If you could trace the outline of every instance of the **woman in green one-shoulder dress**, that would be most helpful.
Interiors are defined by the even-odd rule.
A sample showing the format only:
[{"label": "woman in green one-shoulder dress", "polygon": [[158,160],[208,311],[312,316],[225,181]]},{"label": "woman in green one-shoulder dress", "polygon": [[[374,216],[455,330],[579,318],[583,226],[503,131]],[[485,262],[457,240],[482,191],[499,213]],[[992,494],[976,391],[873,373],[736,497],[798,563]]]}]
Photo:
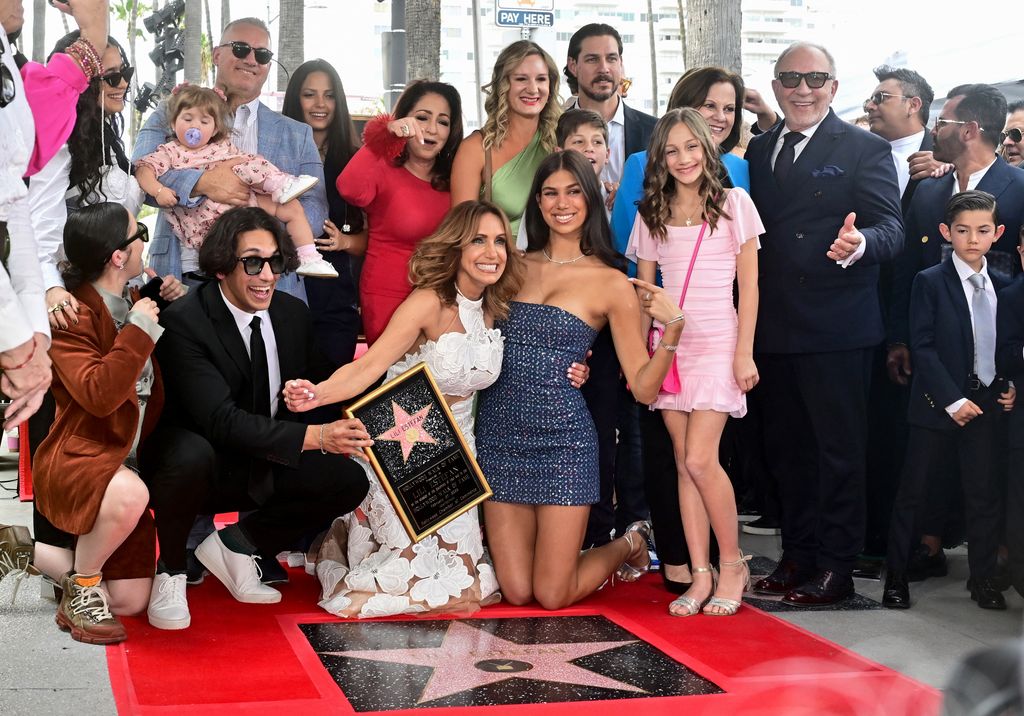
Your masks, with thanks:
[{"label": "woman in green one-shoulder dress", "polygon": [[558,70],[552,58],[536,43],[523,40],[511,44],[502,51],[495,62],[491,82],[485,86],[487,118],[481,130],[474,132],[462,142],[454,160],[451,178],[451,197],[453,206],[468,200],[486,198],[497,204],[509,217],[513,236],[517,234],[537,165],[556,147],[555,128],[561,110],[558,101]]}]

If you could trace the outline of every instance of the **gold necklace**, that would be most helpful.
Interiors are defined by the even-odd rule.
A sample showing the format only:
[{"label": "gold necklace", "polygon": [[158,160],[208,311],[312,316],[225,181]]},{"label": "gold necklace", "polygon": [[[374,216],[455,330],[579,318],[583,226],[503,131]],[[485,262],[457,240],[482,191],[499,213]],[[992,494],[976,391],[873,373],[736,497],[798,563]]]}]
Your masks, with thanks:
[{"label": "gold necklace", "polygon": [[572,259],[562,260],[556,260],[551,257],[546,250],[545,247],[542,252],[546,259],[550,262],[559,265],[571,264],[583,258],[585,254],[581,252],[580,255]]}]

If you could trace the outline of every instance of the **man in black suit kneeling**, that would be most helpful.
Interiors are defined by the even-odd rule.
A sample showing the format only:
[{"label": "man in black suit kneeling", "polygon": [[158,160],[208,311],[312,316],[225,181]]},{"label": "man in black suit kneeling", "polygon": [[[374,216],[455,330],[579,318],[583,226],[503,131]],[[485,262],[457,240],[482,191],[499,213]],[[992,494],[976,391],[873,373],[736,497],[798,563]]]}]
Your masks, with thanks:
[{"label": "man in black suit kneeling", "polygon": [[371,443],[359,420],[336,420],[307,426],[279,400],[283,382],[300,377],[326,378],[331,368],[314,350],[310,313],[300,300],[274,290],[280,274],[297,266],[295,246],[278,221],[256,207],[230,209],[215,223],[200,249],[199,264],[204,274],[215,277],[162,314],[165,331],[157,356],[169,397],[144,470],[156,518],[161,557],[153,594],[166,582],[165,599],[151,601],[149,620],[162,628],[186,628],[190,620],[185,595],[185,542],[196,515],[236,510],[248,513],[237,523],[210,535],[196,550],[196,557],[243,603],[273,603],[281,600],[280,592],[261,583],[256,553],[274,555],[314,527],[356,508],[369,489],[363,468],[346,457]]}]

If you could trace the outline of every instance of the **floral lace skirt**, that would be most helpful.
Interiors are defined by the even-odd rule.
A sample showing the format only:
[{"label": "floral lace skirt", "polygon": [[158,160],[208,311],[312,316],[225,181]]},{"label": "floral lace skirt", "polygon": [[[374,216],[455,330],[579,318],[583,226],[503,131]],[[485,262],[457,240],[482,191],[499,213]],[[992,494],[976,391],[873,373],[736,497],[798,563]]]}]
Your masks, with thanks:
[{"label": "floral lace skirt", "polygon": [[367,463],[363,462],[370,484],[368,495],[356,510],[335,520],[321,545],[316,562],[316,574],[322,585],[322,598],[318,605],[339,617],[374,617],[435,611],[450,612],[470,612],[501,599],[494,571],[485,554],[477,508],[472,509],[416,544],[411,541],[375,474]]}]

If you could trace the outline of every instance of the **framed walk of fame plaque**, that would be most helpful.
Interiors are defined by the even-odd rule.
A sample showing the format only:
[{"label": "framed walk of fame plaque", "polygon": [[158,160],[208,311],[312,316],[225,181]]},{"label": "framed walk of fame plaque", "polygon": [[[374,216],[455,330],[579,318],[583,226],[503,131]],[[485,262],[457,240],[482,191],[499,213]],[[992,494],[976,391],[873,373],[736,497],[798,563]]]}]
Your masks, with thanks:
[{"label": "framed walk of fame plaque", "polygon": [[419,364],[350,405],[345,411],[348,417],[361,420],[375,443],[365,451],[371,464],[411,539],[417,542],[491,496],[492,492],[425,363]]}]

